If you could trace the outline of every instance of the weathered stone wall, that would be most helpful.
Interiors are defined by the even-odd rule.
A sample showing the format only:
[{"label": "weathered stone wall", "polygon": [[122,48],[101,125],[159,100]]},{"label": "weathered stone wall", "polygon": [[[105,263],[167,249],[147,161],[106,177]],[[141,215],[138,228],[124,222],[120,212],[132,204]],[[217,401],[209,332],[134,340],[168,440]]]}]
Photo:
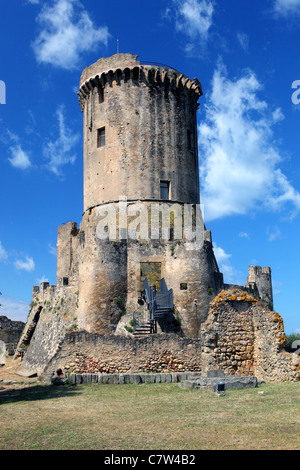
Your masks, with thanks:
[{"label": "weathered stone wall", "polygon": [[0,339],[4,342],[6,346],[6,350],[9,355],[13,355],[18,344],[20,337],[25,326],[25,323],[21,321],[13,321],[9,319],[5,316],[0,316]]},{"label": "weathered stone wall", "polygon": [[154,335],[141,339],[135,339],[128,337],[99,335],[94,333],[80,332],[74,332],[66,335],[55,355],[44,371],[43,376],[50,374],[60,368],[67,372],[81,373],[85,372],[94,373],[111,373],[168,372],[201,371],[201,341],[188,338],[183,338],[172,334]]},{"label": "weathered stone wall", "polygon": [[33,370],[40,374],[44,369],[57,351],[60,343],[67,332],[78,328],[77,318],[78,296],[78,292],[74,292],[70,286],[63,287],[49,286],[48,283],[43,283],[39,292],[35,293],[31,308],[26,325],[19,341],[16,354],[20,348],[26,351],[22,363],[23,367]]},{"label": "weathered stone wall", "polygon": [[257,298],[247,292],[237,289],[222,291],[211,303],[208,318],[202,326],[201,333],[203,341],[202,365],[204,370],[219,368],[229,374],[254,375],[259,379],[270,381],[283,380],[300,380],[300,358],[294,354],[290,354],[284,351],[285,336],[282,319],[278,313],[267,310]]}]

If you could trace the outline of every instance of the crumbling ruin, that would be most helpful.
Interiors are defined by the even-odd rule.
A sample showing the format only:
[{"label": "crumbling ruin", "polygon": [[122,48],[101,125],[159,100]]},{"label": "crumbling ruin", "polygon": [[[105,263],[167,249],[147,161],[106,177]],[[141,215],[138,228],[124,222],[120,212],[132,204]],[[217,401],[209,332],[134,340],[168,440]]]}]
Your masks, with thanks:
[{"label": "crumbling ruin", "polygon": [[[94,363],[99,373],[138,371],[154,372],[159,367],[163,372],[184,370],[199,371],[212,361],[215,368],[224,368],[229,373],[253,374],[260,370],[261,376],[271,377],[277,350],[277,333],[269,328],[273,315],[257,308],[256,303],[270,312],[273,307],[271,268],[250,267],[246,285],[238,287],[251,305],[243,316],[235,316],[233,334],[239,342],[247,341],[246,350],[235,348],[238,368],[230,356],[228,341],[225,357],[216,336],[227,338],[226,329],[233,327],[218,303],[218,318],[213,311],[220,296],[235,287],[225,284],[214,255],[211,234],[205,227],[200,204],[196,115],[202,91],[200,81],[192,80],[171,67],[140,62],[133,54],[117,54],[108,58],[103,58],[84,70],[81,76],[78,97],[83,114],[84,166],[84,210],[81,224],[70,222],[58,228],[57,251],[57,286],[46,283],[33,287],[32,309],[18,347],[26,348],[23,366],[46,375],[57,367],[80,371],[79,363]],[[268,333],[268,341],[276,343],[269,364],[256,341],[252,346],[239,332],[248,321],[252,340],[261,323],[259,315],[264,316],[264,331]],[[258,360],[263,355],[265,370],[259,369]],[[297,377],[286,372],[280,378]],[[239,307],[240,299],[231,301]]]}]

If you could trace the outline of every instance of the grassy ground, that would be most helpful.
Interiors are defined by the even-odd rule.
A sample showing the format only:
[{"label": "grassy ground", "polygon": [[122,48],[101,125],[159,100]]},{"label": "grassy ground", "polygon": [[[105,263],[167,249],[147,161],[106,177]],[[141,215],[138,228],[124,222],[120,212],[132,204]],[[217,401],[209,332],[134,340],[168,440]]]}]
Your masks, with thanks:
[{"label": "grassy ground", "polygon": [[[36,383],[26,387],[0,391],[0,450],[38,449],[43,450],[86,450],[91,449],[114,450],[146,450],[271,449],[300,449],[300,383],[289,383],[264,384],[255,389],[237,390],[227,390],[224,396],[219,397],[211,391],[186,390],[179,388],[177,384],[100,385],[48,386]],[[267,391],[263,396],[259,391]]]}]

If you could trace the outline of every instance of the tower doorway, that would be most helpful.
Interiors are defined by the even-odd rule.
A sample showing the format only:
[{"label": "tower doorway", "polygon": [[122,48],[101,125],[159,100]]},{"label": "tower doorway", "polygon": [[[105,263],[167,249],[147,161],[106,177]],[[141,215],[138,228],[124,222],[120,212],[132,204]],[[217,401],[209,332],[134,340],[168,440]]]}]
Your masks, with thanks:
[{"label": "tower doorway", "polygon": [[144,281],[147,277],[149,284],[150,285],[155,285],[158,292],[160,287],[159,282],[162,277],[162,269],[161,262],[141,262],[140,265],[140,281],[141,281],[140,285],[141,293],[144,289]]}]

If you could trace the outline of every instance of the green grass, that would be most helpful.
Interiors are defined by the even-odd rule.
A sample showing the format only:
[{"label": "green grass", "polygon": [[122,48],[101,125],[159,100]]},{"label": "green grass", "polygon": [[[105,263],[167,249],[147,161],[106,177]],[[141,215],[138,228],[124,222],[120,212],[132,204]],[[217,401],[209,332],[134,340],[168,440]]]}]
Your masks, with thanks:
[{"label": "green grass", "polygon": [[[41,450],[100,450],[141,450],[254,449],[300,449],[300,383],[289,383],[265,384],[253,389],[226,391],[225,396],[218,396],[210,391],[186,390],[179,388],[177,384],[79,385],[52,386],[40,385],[13,391],[0,392],[0,450],[36,449]],[[257,393],[262,390],[266,390],[265,396]]]}]

